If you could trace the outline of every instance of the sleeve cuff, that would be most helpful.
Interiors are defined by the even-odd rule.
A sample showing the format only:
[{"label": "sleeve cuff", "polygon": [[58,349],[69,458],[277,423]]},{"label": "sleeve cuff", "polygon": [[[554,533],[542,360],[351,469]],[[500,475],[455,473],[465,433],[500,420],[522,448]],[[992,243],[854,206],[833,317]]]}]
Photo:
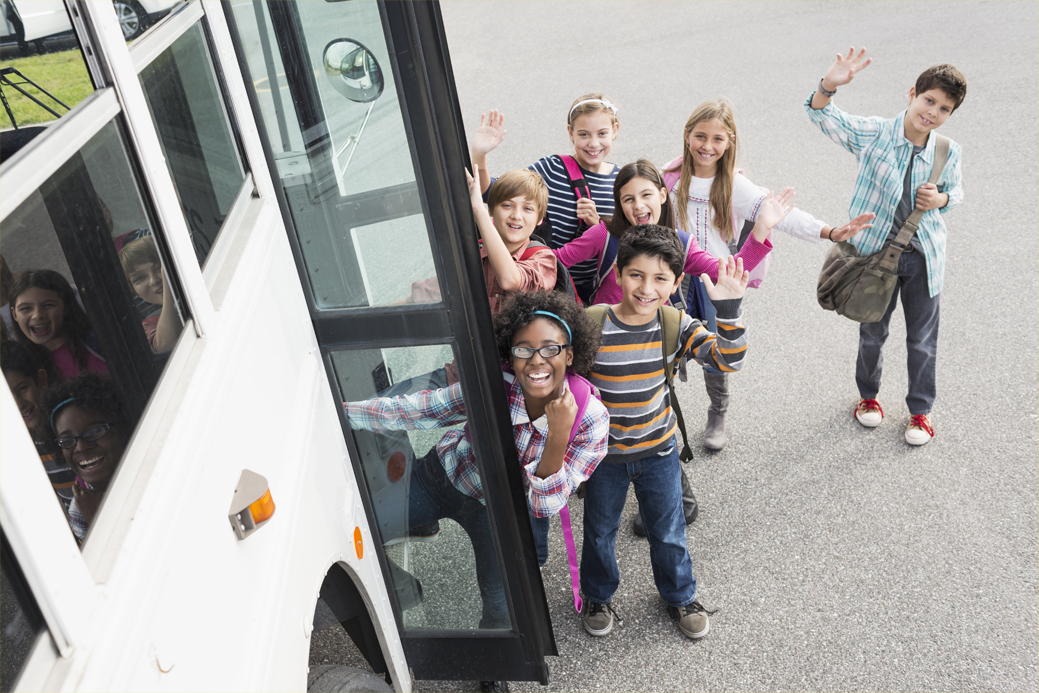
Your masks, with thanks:
[{"label": "sleeve cuff", "polygon": [[739,318],[740,314],[740,308],[742,299],[728,299],[716,301],[711,300],[716,309],[718,319],[728,319],[730,320]]}]

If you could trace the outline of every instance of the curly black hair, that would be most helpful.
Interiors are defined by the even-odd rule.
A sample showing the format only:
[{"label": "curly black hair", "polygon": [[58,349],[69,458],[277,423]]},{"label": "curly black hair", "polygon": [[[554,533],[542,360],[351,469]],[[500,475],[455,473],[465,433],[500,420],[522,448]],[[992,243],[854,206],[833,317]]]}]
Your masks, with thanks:
[{"label": "curly black hair", "polygon": [[532,292],[517,292],[507,297],[493,320],[498,350],[503,363],[510,362],[512,341],[517,332],[531,323],[535,319],[544,316],[534,315],[534,311],[546,311],[559,316],[570,329],[573,358],[570,370],[582,376],[588,377],[595,362],[596,354],[601,345],[601,329],[571,297],[559,292],[536,291]]},{"label": "curly black hair", "polygon": [[45,391],[43,399],[43,409],[47,416],[47,421],[51,424],[55,407],[67,400],[74,400],[68,403],[93,409],[111,416],[114,420],[124,423],[127,431],[132,431],[135,425],[135,418],[123,406],[114,383],[110,377],[96,373],[88,372],[64,380],[50,387]]}]

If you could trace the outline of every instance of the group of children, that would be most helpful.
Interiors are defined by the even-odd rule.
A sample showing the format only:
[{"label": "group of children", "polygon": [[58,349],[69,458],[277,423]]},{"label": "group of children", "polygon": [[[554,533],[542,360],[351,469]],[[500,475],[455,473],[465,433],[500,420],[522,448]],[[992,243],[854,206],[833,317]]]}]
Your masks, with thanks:
[{"label": "group of children", "polygon": [[[875,252],[894,236],[912,207],[927,210],[911,245],[903,251],[896,292],[881,323],[862,324],[856,377],[860,398],[853,415],[863,426],[877,426],[884,415],[876,398],[880,380],[880,351],[899,294],[906,312],[910,378],[908,444],[920,445],[935,435],[929,416],[934,396],[934,358],[946,233],[940,215],[962,200],[959,147],[954,144],[937,185],[927,184],[935,142],[929,135],[963,102],[965,78],[949,64],[928,68],[909,91],[908,111],[892,119],[852,117],[829,103],[833,94],[871,61],[852,49],[830,67],[806,105],[811,121],[859,159],[859,174],[847,224],[833,227],[793,207],[790,187],[775,195],[752,184],[736,166],[739,141],[731,105],[725,100],[705,102],[695,110],[684,127],[682,155],[660,170],[644,158],[621,168],[607,161],[619,124],[617,107],[602,93],[585,94],[573,103],[566,118],[574,159],[552,155],[495,179],[489,173],[486,156],[504,140],[504,116],[495,110],[482,117],[472,140],[471,202],[482,241],[482,257],[508,387],[517,449],[521,460],[540,563],[547,555],[544,518],[558,512],[583,481],[586,490],[580,580],[585,599],[581,617],[586,631],[598,637],[612,632],[615,614],[611,603],[620,581],[614,547],[629,483],[641,505],[635,529],[648,537],[654,580],[669,613],[686,636],[699,639],[709,631],[709,612],[698,601],[684,526],[695,517],[695,503],[682,470],[668,378],[676,363],[688,357],[701,364],[711,402],[703,444],[714,451],[724,447],[729,374],[743,367],[747,348],[740,303],[748,285],[759,286],[774,227],[806,241],[850,242],[863,254]],[[424,417],[447,416],[443,422],[465,419],[459,385],[409,398],[381,398],[346,405],[351,424],[362,428],[409,427]],[[456,498],[421,517],[426,521],[452,516],[459,503],[481,502],[482,494],[467,436],[452,431],[417,467],[448,482]],[[579,296],[588,304],[606,304],[600,326],[561,293],[551,293],[559,266],[568,267]],[[574,379],[584,376],[600,394],[577,420]],[[480,580],[486,618],[504,606],[500,592],[487,593],[496,576]],[[673,347],[667,334],[665,307],[674,302],[684,308]],[[530,247],[535,232],[549,247]]]}]

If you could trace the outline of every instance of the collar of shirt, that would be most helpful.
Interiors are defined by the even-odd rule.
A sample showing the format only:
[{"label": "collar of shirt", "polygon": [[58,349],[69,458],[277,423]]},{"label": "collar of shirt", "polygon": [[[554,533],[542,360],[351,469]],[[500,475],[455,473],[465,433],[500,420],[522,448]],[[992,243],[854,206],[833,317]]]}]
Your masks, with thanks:
[{"label": "collar of shirt", "polygon": [[[514,253],[510,254],[514,259],[518,260],[520,255],[525,251],[531,242],[531,238],[528,237],[527,241]],[[481,241],[480,245],[480,249],[481,259],[484,259],[488,257],[487,252],[483,243]]]},{"label": "collar of shirt", "polygon": [[[529,423],[543,436],[547,437],[548,429],[547,415],[544,414],[533,421],[530,420],[525,406],[525,402],[521,388],[517,385],[515,377],[512,373],[504,373],[506,381],[510,384],[511,393],[510,400],[510,412],[513,426],[518,426]],[[564,378],[564,392],[568,391],[568,383]]]}]

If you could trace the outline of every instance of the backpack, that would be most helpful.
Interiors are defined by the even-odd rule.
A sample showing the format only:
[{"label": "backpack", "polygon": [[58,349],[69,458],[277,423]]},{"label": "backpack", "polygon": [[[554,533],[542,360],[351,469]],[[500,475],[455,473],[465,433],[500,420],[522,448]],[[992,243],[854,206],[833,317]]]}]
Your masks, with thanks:
[{"label": "backpack", "polygon": [[[585,378],[574,373],[566,372],[566,379],[568,387],[574,397],[578,410],[568,441],[568,448],[577,433],[592,396],[601,401],[601,396],[597,388]],[[578,562],[568,506],[564,504],[559,513],[569,564],[575,608],[578,613],[582,611],[583,603],[579,593],[580,589]],[[511,396],[512,384],[506,379],[505,383],[507,393]],[[507,364],[503,364],[503,372],[513,374],[512,368]]]},{"label": "backpack", "polygon": [[[678,351],[682,312],[671,306],[663,306],[658,309],[658,319],[663,334],[662,343],[662,353],[664,364],[665,379],[669,389],[671,406],[675,413],[679,429],[682,435],[684,445],[680,453],[680,461],[685,462],[692,461],[693,455],[688,443],[688,437],[683,416],[674,387],[674,374],[678,364],[676,358],[669,362],[668,356]],[[586,307],[586,312],[600,327],[604,326],[609,306],[602,304]]]},{"label": "backpack", "polygon": [[[564,293],[575,301],[579,307],[583,304],[577,293],[576,287],[567,269],[553,253],[556,266],[556,281],[553,290]],[[548,246],[539,239],[537,239],[532,236],[529,244],[519,258],[519,260],[526,260],[533,256],[542,249],[548,249]]]},{"label": "backpack", "polygon": [[[738,234],[734,234],[733,240],[729,242],[729,252],[734,255],[738,253],[751,235],[755,221],[748,219],[744,223]],[[771,253],[768,253],[754,269],[750,271],[749,288],[759,288],[767,273],[770,263]],[[665,185],[669,192],[673,192],[681,178],[680,170],[667,171],[662,174]],[[664,169],[670,169],[682,163],[682,157],[678,157],[667,164]],[[738,222],[735,210],[731,210],[734,233]],[[683,292],[687,287],[688,277],[683,282]],[[736,173],[743,175],[743,169],[736,169]],[[768,238],[772,238],[770,233]]]}]

